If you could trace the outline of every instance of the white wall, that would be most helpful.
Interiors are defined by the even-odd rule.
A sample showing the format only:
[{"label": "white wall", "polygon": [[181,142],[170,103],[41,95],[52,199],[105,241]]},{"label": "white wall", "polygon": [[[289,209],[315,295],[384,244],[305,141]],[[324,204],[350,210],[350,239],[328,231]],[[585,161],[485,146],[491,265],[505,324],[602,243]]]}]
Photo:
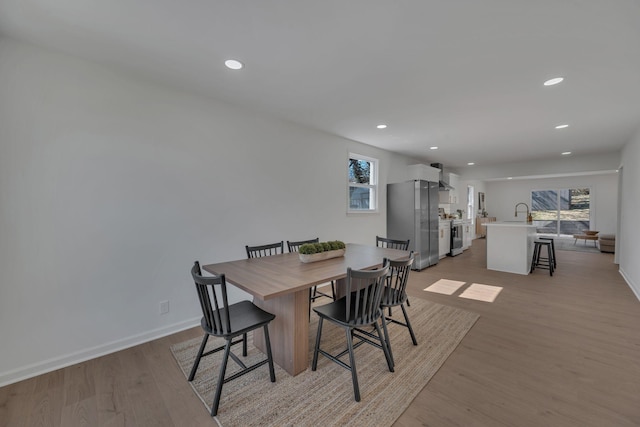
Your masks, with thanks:
[{"label": "white wall", "polygon": [[[0,385],[195,325],[200,313],[189,271],[193,261],[216,262],[245,257],[244,245],[315,237],[373,244],[375,235],[386,233],[386,181],[404,179],[403,166],[419,161],[297,126],[115,72],[100,65],[0,38],[0,343]],[[381,209],[380,214],[346,216],[346,163],[350,151],[380,159]],[[170,300],[170,314],[159,316],[159,301]]]},{"label": "white wall", "polygon": [[559,156],[555,159],[547,159],[539,161],[532,161],[508,163],[499,165],[465,167],[460,173],[461,179],[474,180],[490,180],[498,178],[516,177],[529,178],[540,177],[546,175],[579,174],[583,174],[591,172],[614,171],[617,169],[620,163],[620,153],[615,151],[588,155]]},{"label": "white wall", "polygon": [[451,211],[454,212],[458,209],[465,211],[466,216],[467,204],[467,198],[468,186],[470,185],[474,187],[475,208],[475,212],[473,212],[473,217],[477,216],[478,204],[478,192],[486,192],[486,181],[475,180],[459,179],[457,188],[458,194],[458,203],[452,204],[450,206]]},{"label": "white wall", "polygon": [[632,289],[639,300],[640,298],[640,255],[640,230],[637,219],[640,211],[640,200],[638,188],[640,181],[640,130],[624,148],[622,152],[622,158],[621,179],[622,183],[621,194],[620,231],[617,236],[617,254],[621,273]]},{"label": "white wall", "polygon": [[499,221],[525,219],[525,214],[520,212],[517,219],[514,214],[515,205],[520,202],[524,202],[531,207],[531,190],[537,190],[563,188],[591,188],[591,228],[601,232],[615,234],[617,221],[617,173],[608,173],[610,174],[554,178],[499,181],[490,181],[486,183],[486,200],[487,210],[491,216],[495,216]]}]

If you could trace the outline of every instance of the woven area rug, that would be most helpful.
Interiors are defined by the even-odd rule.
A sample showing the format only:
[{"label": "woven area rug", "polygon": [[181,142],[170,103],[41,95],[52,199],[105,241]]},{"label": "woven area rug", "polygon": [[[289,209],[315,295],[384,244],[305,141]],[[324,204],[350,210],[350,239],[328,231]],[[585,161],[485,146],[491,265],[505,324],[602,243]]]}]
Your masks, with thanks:
[{"label": "woven area rug", "polygon": [[[267,365],[224,385],[217,420],[223,427],[244,426],[389,426],[397,419],[455,349],[480,316],[477,314],[411,297],[408,312],[419,346],[413,346],[407,329],[395,324],[388,326],[395,362],[395,373],[389,373],[382,350],[364,343],[354,351],[362,402],[354,401],[351,373],[320,354],[316,372],[309,368],[294,378],[276,365],[276,383],[270,383]],[[203,358],[192,387],[209,411],[213,400],[221,353]],[[201,339],[197,338],[172,346],[171,350],[186,378],[193,364]],[[326,322],[323,328],[322,348],[346,349],[344,331]],[[317,328],[317,317],[313,312],[310,327],[310,361],[312,356]],[[250,344],[247,364],[264,356]],[[237,363],[229,360],[227,377],[237,369]],[[209,338],[208,348],[219,345],[221,340]],[[241,345],[236,345],[236,354],[241,355]],[[392,314],[402,316],[401,310],[397,309]]]},{"label": "woven area rug", "polygon": [[594,241],[585,241],[580,239],[576,241],[573,237],[568,237],[548,236],[554,238],[555,249],[562,251],[573,251],[582,252],[601,253],[597,245],[594,245]]}]

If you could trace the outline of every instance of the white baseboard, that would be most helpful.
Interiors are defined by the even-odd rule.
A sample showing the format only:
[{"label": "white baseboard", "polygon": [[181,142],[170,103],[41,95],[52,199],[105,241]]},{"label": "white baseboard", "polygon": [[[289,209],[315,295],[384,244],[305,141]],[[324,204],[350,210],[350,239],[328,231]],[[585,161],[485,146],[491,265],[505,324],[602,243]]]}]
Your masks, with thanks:
[{"label": "white baseboard", "polygon": [[60,356],[22,367],[13,370],[0,373],[0,387],[75,364],[134,346],[200,325],[200,317],[191,319],[136,335],[101,345]]},{"label": "white baseboard", "polygon": [[622,268],[619,268],[619,272],[632,291],[635,295],[638,300],[640,301],[640,287],[631,280],[627,276]]}]

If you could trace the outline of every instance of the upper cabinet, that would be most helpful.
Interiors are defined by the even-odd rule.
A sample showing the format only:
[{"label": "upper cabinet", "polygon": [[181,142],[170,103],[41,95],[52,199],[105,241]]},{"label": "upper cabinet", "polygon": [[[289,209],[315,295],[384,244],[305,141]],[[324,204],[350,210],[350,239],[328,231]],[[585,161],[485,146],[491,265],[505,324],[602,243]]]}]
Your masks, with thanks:
[{"label": "upper cabinet", "polygon": [[444,173],[443,175],[444,181],[448,183],[454,189],[444,190],[439,191],[439,203],[448,204],[457,204],[459,199],[459,190],[458,186],[459,182],[459,175],[452,173]]},{"label": "upper cabinet", "polygon": [[408,180],[422,180],[434,182],[438,182],[440,170],[427,165],[421,164],[415,164],[407,166],[407,176]]}]

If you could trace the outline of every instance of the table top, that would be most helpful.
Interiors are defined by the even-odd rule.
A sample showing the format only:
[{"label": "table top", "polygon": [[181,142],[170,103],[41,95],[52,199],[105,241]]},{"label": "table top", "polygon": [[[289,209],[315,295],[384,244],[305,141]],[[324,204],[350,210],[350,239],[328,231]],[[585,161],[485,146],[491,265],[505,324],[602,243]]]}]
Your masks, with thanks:
[{"label": "table top", "polygon": [[358,244],[347,244],[344,256],[311,263],[302,263],[299,258],[298,253],[288,253],[258,258],[246,259],[213,264],[203,265],[202,269],[214,275],[224,274],[227,281],[256,297],[265,300],[307,289],[313,286],[346,277],[347,268],[358,269],[369,269],[378,267],[382,265],[383,258],[398,259],[407,257],[410,252],[398,250]]}]

